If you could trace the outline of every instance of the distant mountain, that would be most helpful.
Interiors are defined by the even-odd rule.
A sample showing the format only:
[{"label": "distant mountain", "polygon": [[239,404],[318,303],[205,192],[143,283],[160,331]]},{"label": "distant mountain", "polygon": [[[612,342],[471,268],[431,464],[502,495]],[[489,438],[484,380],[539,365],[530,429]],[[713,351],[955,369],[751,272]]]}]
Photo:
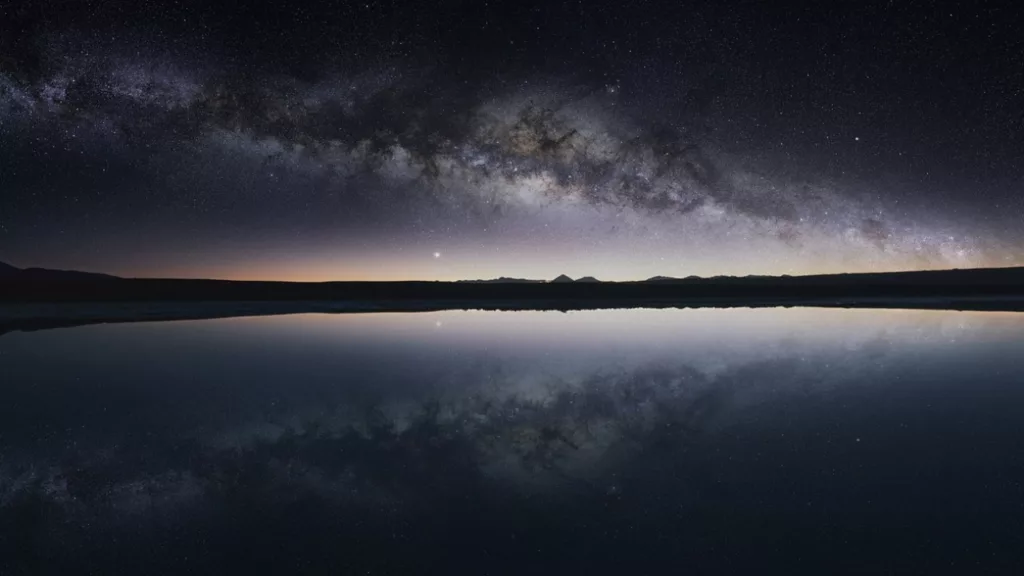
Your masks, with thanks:
[{"label": "distant mountain", "polygon": [[456,282],[465,283],[492,284],[508,284],[515,283],[524,284],[543,283],[546,281],[540,280],[505,277],[498,277],[500,278],[484,280],[483,279],[473,280],[460,280]]},{"label": "distant mountain", "polygon": [[580,309],[598,307],[669,306],[673,305],[756,306],[793,305],[917,307],[1024,310],[1024,267],[984,269],[766,277],[759,276],[670,279],[646,282],[578,282],[564,274],[550,281],[528,282],[491,281],[475,283],[410,281],[406,282],[260,282],[187,279],[120,279],[105,275],[38,269],[14,270],[5,265],[0,283],[0,301],[212,302],[276,301],[360,302],[375,309],[411,309],[417,306],[440,309],[481,306],[533,309]]},{"label": "distant mountain", "polygon": [[20,272],[20,269],[2,262],[0,262],[0,278],[4,278],[11,277],[15,275]]},{"label": "distant mountain", "polygon": [[703,280],[701,276],[691,275],[684,278],[680,278],[663,276],[655,276],[647,279],[645,282],[658,283],[687,282]]},{"label": "distant mountain", "polygon": [[96,280],[107,280],[120,279],[115,276],[105,274],[76,271],[33,268],[20,269],[0,262],[0,280],[30,281],[37,282],[57,282]]},{"label": "distant mountain", "polygon": [[574,279],[564,274],[562,274],[550,281],[550,283],[600,283],[601,281],[591,276],[582,277],[578,279]]},{"label": "distant mountain", "polygon": [[55,281],[76,280],[94,280],[107,279],[107,280],[120,279],[116,276],[99,273],[65,270],[60,270],[37,268],[29,268],[21,270],[16,277],[37,280]]}]

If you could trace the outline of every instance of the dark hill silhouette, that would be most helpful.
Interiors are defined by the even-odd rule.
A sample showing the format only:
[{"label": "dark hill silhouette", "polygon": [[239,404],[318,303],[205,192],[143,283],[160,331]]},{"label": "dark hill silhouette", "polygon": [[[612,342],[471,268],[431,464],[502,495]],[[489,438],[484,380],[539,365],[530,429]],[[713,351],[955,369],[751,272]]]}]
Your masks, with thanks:
[{"label": "dark hill silhouette", "polygon": [[1024,311],[1024,268],[984,269],[781,277],[730,277],[669,279],[635,282],[582,282],[569,280],[526,282],[333,282],[310,283],[171,279],[122,279],[107,275],[31,269],[0,277],[0,302],[20,304],[0,309],[0,335],[8,331],[38,329],[98,323],[212,318],[295,313],[334,313],[460,309],[519,310],[564,310],[614,308],[744,307],[802,306],[955,309]]},{"label": "dark hill silhouette", "polygon": [[[696,281],[706,280],[699,276],[691,275],[684,278],[680,278],[663,276],[655,276],[648,279],[644,282],[655,283],[688,283]],[[722,278],[732,278],[730,277],[718,276],[711,279]],[[748,276],[748,278],[755,278],[752,276]]]},{"label": "dark hill silhouette", "polygon": [[494,284],[505,284],[518,283],[522,284],[537,283],[543,283],[543,280],[539,280],[505,277],[498,277],[500,278],[485,280],[459,280],[458,283],[471,283]]},{"label": "dark hill silhouette", "polygon": [[601,281],[596,278],[592,276],[586,276],[575,280],[576,283],[598,283]]},{"label": "dark hill silhouette", "polygon": [[953,307],[959,298],[1024,299],[1024,268],[1000,268],[882,273],[768,277],[761,276],[670,279],[660,278],[638,282],[575,281],[563,275],[549,282],[506,279],[477,282],[326,282],[315,283],[168,279],[123,279],[108,275],[40,269],[15,270],[12,274],[8,265],[0,281],[0,301],[14,302],[157,301],[183,302],[212,301],[260,302],[311,301],[353,303],[374,308],[464,308],[468,307],[543,308],[547,309],[652,306],[839,305],[885,305],[887,300],[901,299],[895,307],[908,305],[907,299],[929,299],[928,307]]},{"label": "dark hill silhouette", "polygon": [[22,269],[0,262],[0,280],[7,281],[57,283],[96,280],[113,280],[120,278],[106,274],[77,271],[48,269],[35,267]]},{"label": "dark hill silhouette", "polygon": [[12,277],[21,271],[20,269],[0,261],[0,279]]},{"label": "dark hill silhouette", "polygon": [[20,279],[25,279],[33,281],[50,282],[69,282],[97,280],[101,281],[120,280],[118,277],[106,274],[65,270],[59,270],[39,268],[26,268],[18,271],[15,278]]}]

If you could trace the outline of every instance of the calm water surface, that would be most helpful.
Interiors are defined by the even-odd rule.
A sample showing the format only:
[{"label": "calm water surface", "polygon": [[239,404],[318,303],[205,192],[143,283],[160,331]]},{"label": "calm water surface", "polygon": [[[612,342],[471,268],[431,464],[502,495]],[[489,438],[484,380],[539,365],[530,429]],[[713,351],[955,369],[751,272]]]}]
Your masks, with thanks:
[{"label": "calm water surface", "polygon": [[0,574],[139,573],[332,573],[336,574],[673,573],[1020,573],[1024,554],[1024,314],[794,309],[733,309],[310,315],[96,326],[0,335]]}]

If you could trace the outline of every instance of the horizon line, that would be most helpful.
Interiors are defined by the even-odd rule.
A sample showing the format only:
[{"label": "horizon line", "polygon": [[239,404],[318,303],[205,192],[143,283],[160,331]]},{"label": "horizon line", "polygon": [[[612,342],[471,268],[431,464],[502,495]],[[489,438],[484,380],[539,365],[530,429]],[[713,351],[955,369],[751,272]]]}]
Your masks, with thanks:
[{"label": "horizon line", "polygon": [[552,278],[537,278],[502,276],[490,278],[467,278],[450,280],[413,278],[384,280],[378,279],[345,280],[339,279],[309,280],[255,279],[226,278],[195,276],[130,276],[74,269],[34,267],[21,268],[0,260],[0,267],[6,265],[18,271],[40,270],[101,275],[127,280],[153,280],[243,282],[262,282],[306,284],[343,283],[449,283],[497,282],[504,280],[515,282],[552,283],[563,277],[572,282],[588,279],[602,283],[627,283],[646,282],[658,279],[673,280],[707,280],[733,278],[801,278],[806,277],[899,274],[1001,270],[1024,268],[1024,266],[989,266],[965,268],[933,268],[862,272],[835,272],[800,274],[718,274],[711,276],[703,276],[695,274],[684,276],[671,276],[658,274],[644,278],[624,280],[602,280],[594,275],[583,275],[575,278],[566,274],[561,274]]}]

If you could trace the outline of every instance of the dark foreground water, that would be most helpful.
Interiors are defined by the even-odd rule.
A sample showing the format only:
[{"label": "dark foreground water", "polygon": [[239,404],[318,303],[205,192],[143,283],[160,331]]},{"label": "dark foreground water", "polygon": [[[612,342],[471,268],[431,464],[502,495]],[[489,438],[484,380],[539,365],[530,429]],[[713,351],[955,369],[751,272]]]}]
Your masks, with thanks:
[{"label": "dark foreground water", "polygon": [[311,315],[98,326],[0,335],[0,574],[300,574],[427,574],[1020,573],[1024,554],[1024,314],[919,311],[738,309]]}]

